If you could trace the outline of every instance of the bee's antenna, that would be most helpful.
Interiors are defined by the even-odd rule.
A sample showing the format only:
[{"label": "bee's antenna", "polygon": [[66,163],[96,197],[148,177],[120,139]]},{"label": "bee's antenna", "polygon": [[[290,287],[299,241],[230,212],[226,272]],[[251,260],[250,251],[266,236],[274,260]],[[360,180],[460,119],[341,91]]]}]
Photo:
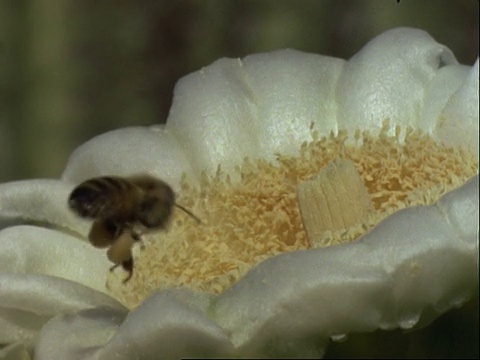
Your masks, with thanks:
[{"label": "bee's antenna", "polygon": [[187,214],[189,215],[199,223],[202,224],[204,224],[199,218],[190,211],[184,207],[176,203],[174,205],[182,210]]}]

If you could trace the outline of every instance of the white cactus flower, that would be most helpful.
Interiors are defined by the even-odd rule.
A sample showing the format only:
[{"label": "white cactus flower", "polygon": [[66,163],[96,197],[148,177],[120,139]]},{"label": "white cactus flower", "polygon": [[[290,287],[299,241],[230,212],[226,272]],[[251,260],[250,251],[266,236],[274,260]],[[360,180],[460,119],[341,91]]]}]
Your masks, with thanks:
[{"label": "white cactus flower", "polygon": [[[172,108],[166,126],[122,128],[94,138],[73,152],[61,180],[28,180],[0,185],[0,338],[0,344],[11,344],[0,350],[0,356],[28,357],[35,353],[35,359],[176,359],[192,357],[320,357],[331,340],[355,332],[368,332],[378,329],[410,328],[427,324],[452,307],[459,306],[478,292],[478,177],[476,169],[479,127],[479,60],[471,67],[458,64],[450,50],[419,29],[397,28],[377,36],[349,61],[291,50],[251,55],[241,59],[221,59],[177,82]],[[193,188],[204,183],[202,172],[215,175],[218,165],[233,181],[224,183],[226,188],[242,180],[237,170],[245,161],[295,159],[313,140],[349,132],[349,138],[339,146],[361,146],[373,138],[396,139],[400,145],[408,142],[409,127],[421,131],[440,146],[452,147],[474,161],[466,178],[459,178],[453,189],[429,206],[407,207],[391,214],[356,241],[338,245],[287,252],[270,258],[260,257],[255,268],[248,267],[228,286],[201,292],[202,287],[156,289],[146,286],[149,292],[131,307],[115,282],[115,275],[109,276],[110,289],[105,285],[110,264],[103,251],[91,246],[86,238],[90,224],[74,215],[67,207],[67,198],[74,185],[86,179],[107,174],[124,175],[147,172],[167,181],[179,193],[184,175]],[[139,261],[138,280],[158,275]],[[202,228],[185,220],[183,225],[201,232]],[[356,129],[370,132],[362,138],[354,134]],[[321,223],[314,210],[313,227]],[[199,206],[207,222],[213,218]],[[330,206],[328,216],[333,217],[335,204]],[[329,154],[332,160],[343,154]]]}]

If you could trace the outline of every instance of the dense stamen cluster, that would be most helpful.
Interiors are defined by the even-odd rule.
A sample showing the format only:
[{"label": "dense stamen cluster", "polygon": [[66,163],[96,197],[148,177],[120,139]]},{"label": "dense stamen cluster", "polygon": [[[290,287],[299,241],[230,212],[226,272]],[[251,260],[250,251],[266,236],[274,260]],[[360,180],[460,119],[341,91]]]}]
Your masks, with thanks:
[{"label": "dense stamen cluster", "polygon": [[354,240],[366,232],[386,216],[403,207],[429,204],[437,200],[442,194],[459,186],[477,171],[477,162],[473,155],[462,150],[446,147],[437,143],[429,136],[417,131],[408,131],[403,141],[399,140],[399,128],[395,136],[387,136],[386,126],[379,136],[356,132],[350,139],[345,131],[322,138],[312,131],[312,140],[301,145],[298,156],[276,155],[276,162],[247,159],[236,169],[239,181],[233,181],[219,168],[216,174],[210,176],[204,175],[199,187],[192,187],[184,179],[178,201],[199,216],[205,224],[199,225],[177,210],[168,231],[155,233],[145,238],[145,250],[134,249],[136,272],[129,284],[123,285],[118,274],[109,275],[108,283],[111,289],[121,301],[131,307],[135,306],[154,290],[170,287],[185,286],[196,290],[219,293],[236,281],[255,265],[265,259],[284,252],[307,249],[312,246],[303,227],[302,220],[297,202],[296,187],[298,183],[310,178],[332,161],[338,158],[352,160],[372,200],[373,209],[363,224],[340,231],[326,231],[323,244],[330,245]]}]

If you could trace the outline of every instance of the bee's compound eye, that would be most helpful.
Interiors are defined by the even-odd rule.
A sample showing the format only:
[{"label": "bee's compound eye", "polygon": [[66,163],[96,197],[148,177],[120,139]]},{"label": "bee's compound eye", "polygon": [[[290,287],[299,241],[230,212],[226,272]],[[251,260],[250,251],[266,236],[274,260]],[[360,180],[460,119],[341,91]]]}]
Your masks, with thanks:
[{"label": "bee's compound eye", "polygon": [[82,187],[79,187],[72,192],[69,198],[68,203],[69,207],[79,214],[80,216],[85,217],[93,216],[96,210],[95,205],[98,200],[98,193],[94,190]]}]

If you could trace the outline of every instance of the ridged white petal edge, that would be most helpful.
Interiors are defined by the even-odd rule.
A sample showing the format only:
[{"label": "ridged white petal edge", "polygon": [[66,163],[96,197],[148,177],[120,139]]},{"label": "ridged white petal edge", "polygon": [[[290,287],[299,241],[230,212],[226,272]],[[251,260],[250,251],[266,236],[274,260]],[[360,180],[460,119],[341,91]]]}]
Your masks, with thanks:
[{"label": "ridged white petal edge", "polygon": [[[120,360],[147,359],[215,358],[233,353],[233,346],[229,338],[219,326],[206,318],[204,311],[209,301],[208,295],[195,294],[185,290],[170,290],[153,294],[140,307],[133,311],[124,319],[123,314],[109,309],[99,309],[83,311],[73,315],[64,315],[53,320],[41,330],[35,348],[36,359],[116,359]],[[56,340],[63,334],[68,334],[60,345]]]},{"label": "ridged white petal edge", "polygon": [[88,234],[90,224],[86,221],[82,221],[68,209],[67,200],[69,195],[73,188],[73,185],[60,180],[46,179],[37,179],[33,180],[26,180],[0,184],[0,228],[4,228],[18,224],[27,223],[33,223],[47,227],[58,227],[85,236]]},{"label": "ridged white petal edge", "polygon": [[112,131],[94,138],[78,148],[71,156],[62,177],[64,181],[78,183],[94,176],[109,175],[113,174],[122,176],[138,173],[150,173],[168,181],[176,190],[183,172],[187,175],[192,182],[196,183],[198,174],[194,172],[185,152],[176,136],[162,125],[147,127],[131,127]]},{"label": "ridged white petal edge", "polygon": [[126,315],[127,309],[110,297],[80,283],[52,276],[31,274],[0,274],[0,338],[3,344],[31,340],[46,323],[55,316],[84,309],[102,307],[110,308],[122,312]]},{"label": "ridged white petal edge", "polygon": [[126,308],[106,294],[104,275],[111,265],[103,252],[76,238],[60,232],[35,226],[14,226],[0,231],[0,339],[3,344],[30,340],[50,318],[73,311],[101,306],[106,306],[127,312]]},{"label": "ridged white petal edge", "polygon": [[95,248],[88,243],[77,238],[61,232],[36,226],[14,226],[0,231],[0,274],[41,274],[58,277],[83,284],[99,291],[106,293],[104,276],[111,264],[106,257],[104,251]]}]

